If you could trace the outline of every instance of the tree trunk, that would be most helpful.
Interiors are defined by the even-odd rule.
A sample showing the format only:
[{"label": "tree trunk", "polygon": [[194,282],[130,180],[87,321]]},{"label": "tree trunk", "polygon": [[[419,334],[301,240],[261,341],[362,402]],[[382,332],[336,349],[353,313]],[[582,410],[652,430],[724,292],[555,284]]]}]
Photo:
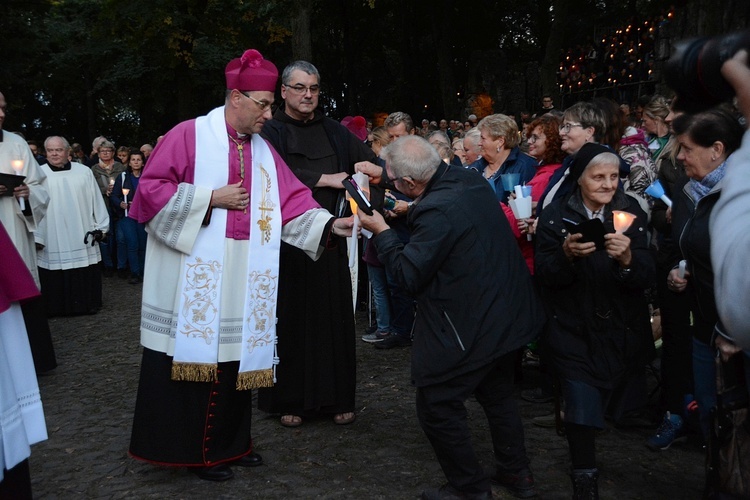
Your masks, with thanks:
[{"label": "tree trunk", "polygon": [[430,16],[432,20],[431,25],[432,36],[434,44],[432,52],[436,55],[437,60],[438,80],[441,98],[442,118],[449,120],[458,117],[458,102],[456,94],[456,83],[451,55],[452,51],[449,42],[449,36],[452,28],[454,5],[454,0],[441,0],[438,5],[429,5]]},{"label": "tree trunk", "polygon": [[[552,23],[547,41],[543,59],[541,65],[541,85],[543,94],[549,94],[554,96],[559,94],[559,89],[557,86],[557,71],[560,60],[560,51],[562,48],[564,39],[565,21],[567,16],[569,0],[553,0],[553,9],[554,19]],[[563,103],[559,102],[555,102],[556,106],[561,107]]]},{"label": "tree trunk", "polygon": [[311,17],[313,6],[313,0],[296,0],[293,2],[294,8],[292,15],[292,55],[294,60],[303,60],[311,62],[313,58],[312,47],[311,22]]}]

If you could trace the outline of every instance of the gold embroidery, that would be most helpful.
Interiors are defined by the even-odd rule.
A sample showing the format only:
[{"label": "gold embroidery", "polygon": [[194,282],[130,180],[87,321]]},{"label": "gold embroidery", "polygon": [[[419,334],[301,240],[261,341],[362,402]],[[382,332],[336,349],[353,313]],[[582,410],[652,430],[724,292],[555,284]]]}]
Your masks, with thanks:
[{"label": "gold embroidery", "polygon": [[265,347],[273,342],[272,328],[275,324],[275,297],[278,277],[271,274],[271,270],[267,269],[264,273],[254,272],[249,275],[248,300],[248,308],[249,314],[246,320],[248,324],[247,350],[251,354],[256,347]]},{"label": "gold embroidery", "polygon": [[258,208],[260,212],[261,216],[257,223],[262,234],[261,241],[261,245],[270,242],[272,229],[271,223],[272,219],[271,215],[267,215],[266,212],[272,212],[276,206],[269,198],[269,194],[272,186],[271,181],[271,177],[261,164],[259,166],[261,174],[265,180],[265,185],[263,188],[260,203]]},{"label": "gold embroidery", "polygon": [[184,299],[182,314],[185,320],[181,333],[188,337],[204,339],[207,345],[211,344],[216,333],[210,326],[218,313],[218,308],[215,302],[218,295],[217,288],[222,266],[218,261],[204,262],[198,257],[194,263],[187,263],[185,286],[183,291]]}]

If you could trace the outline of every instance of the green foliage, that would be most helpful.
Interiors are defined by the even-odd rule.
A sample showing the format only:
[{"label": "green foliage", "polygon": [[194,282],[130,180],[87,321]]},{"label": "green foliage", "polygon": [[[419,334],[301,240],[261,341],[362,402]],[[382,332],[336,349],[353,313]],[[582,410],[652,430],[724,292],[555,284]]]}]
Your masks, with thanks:
[{"label": "green foliage", "polygon": [[[6,0],[0,22],[0,52],[3,56],[1,85],[10,106],[5,128],[24,131],[28,137],[42,139],[52,133],[65,135],[69,140],[88,144],[95,135],[104,134],[121,144],[137,145],[156,138],[181,120],[200,115],[222,102],[224,90],[223,70],[228,61],[255,47],[282,69],[308,40],[313,62],[322,71],[323,101],[328,113],[339,119],[346,115],[404,110],[419,118],[461,117],[467,99],[480,94],[497,103],[498,111],[519,106],[533,107],[538,102],[540,83],[527,79],[544,59],[543,72],[553,72],[559,49],[585,41],[597,27],[615,25],[629,18],[635,10],[645,13],[669,5],[665,0],[528,0],[524,2],[501,0],[409,2],[393,0]],[[293,27],[310,25],[309,31],[293,33]]]}]

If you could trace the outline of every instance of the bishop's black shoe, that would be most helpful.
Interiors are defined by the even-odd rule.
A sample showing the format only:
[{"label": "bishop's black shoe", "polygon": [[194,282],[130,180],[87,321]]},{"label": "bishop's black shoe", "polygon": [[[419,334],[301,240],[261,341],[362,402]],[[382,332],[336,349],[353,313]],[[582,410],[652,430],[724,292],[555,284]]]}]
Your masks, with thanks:
[{"label": "bishop's black shoe", "polygon": [[189,470],[201,479],[211,481],[215,481],[219,482],[231,479],[234,477],[234,473],[228,465],[224,464],[207,467],[190,467]]},{"label": "bishop's black shoe", "polygon": [[259,454],[255,453],[250,453],[233,462],[231,464],[244,467],[257,467],[263,465],[263,458]]}]

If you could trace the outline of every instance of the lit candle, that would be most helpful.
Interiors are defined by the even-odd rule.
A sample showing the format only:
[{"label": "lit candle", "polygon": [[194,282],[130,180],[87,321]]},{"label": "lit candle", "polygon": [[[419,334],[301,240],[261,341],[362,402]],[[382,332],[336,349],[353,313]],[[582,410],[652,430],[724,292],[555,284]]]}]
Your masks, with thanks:
[{"label": "lit candle", "polygon": [[[127,197],[130,191],[130,189],[128,188],[122,188],[122,192],[124,196],[124,201],[126,204],[127,205],[128,202]],[[128,211],[127,207],[126,205],[125,212],[125,216],[127,217],[128,215]]]},{"label": "lit candle", "polygon": [[[11,161],[11,165],[17,176],[18,175],[22,175],[23,170],[24,166],[24,161],[21,159],[15,159]],[[26,209],[25,200],[23,197],[18,198],[21,211],[23,211]]]},{"label": "lit candle", "polygon": [[620,234],[624,233],[631,225],[636,216],[630,213],[622,211],[613,211],[613,220],[615,231]]}]

